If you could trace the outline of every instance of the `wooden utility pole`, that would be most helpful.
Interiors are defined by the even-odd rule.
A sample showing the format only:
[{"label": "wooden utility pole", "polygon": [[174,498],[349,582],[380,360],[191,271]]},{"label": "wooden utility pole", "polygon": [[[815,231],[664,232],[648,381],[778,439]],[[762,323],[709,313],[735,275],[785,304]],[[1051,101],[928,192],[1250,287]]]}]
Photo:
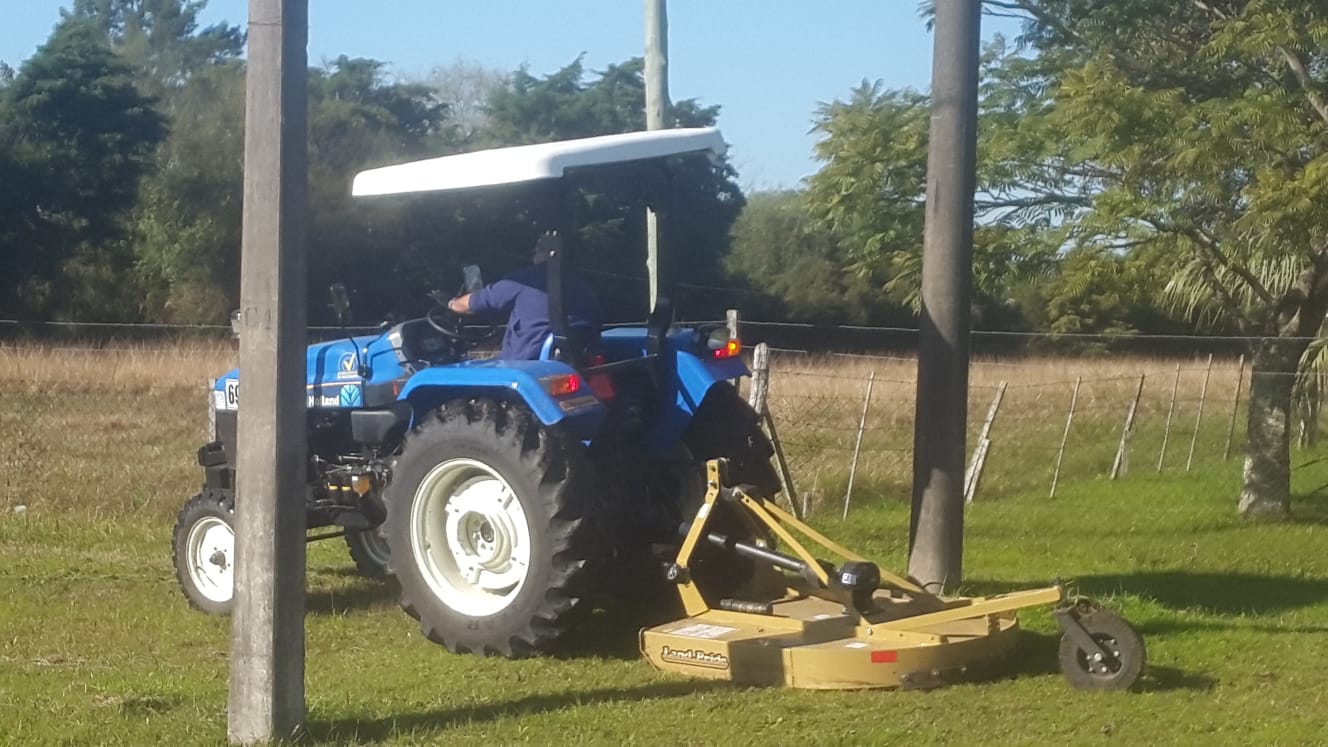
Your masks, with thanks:
[{"label": "wooden utility pole", "polygon": [[244,203],[241,274],[240,367],[244,403],[239,413],[235,519],[236,557],[227,735],[232,743],[245,745],[287,738],[298,732],[305,718],[304,666],[305,560],[305,349],[306,341],[305,218],[307,202],[307,0],[250,0],[246,113]]},{"label": "wooden utility pole", "polygon": [[909,574],[923,586],[953,589],[962,579],[963,526],[972,259],[977,121],[977,102],[981,0],[937,0],[935,13],[931,119],[928,164],[916,406]]},{"label": "wooden utility pole", "polygon": [[[644,0],[645,36],[645,66],[644,75],[646,102],[646,124],[648,131],[668,128],[670,104],[668,88],[668,70],[667,17],[666,0]],[[647,233],[648,243],[647,269],[651,278],[649,303],[652,313],[656,307],[660,285],[659,258],[659,217],[653,210],[647,209]]]}]

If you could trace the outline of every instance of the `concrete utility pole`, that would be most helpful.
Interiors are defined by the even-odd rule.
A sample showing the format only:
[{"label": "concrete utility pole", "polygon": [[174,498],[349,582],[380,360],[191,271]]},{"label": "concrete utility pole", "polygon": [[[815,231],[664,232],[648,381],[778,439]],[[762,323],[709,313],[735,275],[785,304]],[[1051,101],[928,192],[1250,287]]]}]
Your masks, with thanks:
[{"label": "concrete utility pole", "polygon": [[[646,122],[648,131],[668,128],[670,104],[668,88],[668,61],[666,0],[644,0],[645,36],[645,68]],[[655,310],[659,283],[658,249],[659,235],[659,218],[654,211],[647,210],[647,227],[648,247],[647,268],[651,278],[650,311]]]},{"label": "concrete utility pole", "polygon": [[965,456],[976,147],[978,69],[980,38],[980,0],[940,0],[936,2],[931,121],[928,165],[917,388],[909,574],[924,586],[952,589],[962,580],[962,565]]},{"label": "concrete utility pole", "polygon": [[304,722],[305,508],[305,361],[306,329],[305,228],[307,200],[307,0],[250,0],[246,116],[244,207],[241,276],[240,361],[243,403],[239,413],[235,524],[236,556],[227,737],[234,744],[251,744],[290,737]]}]

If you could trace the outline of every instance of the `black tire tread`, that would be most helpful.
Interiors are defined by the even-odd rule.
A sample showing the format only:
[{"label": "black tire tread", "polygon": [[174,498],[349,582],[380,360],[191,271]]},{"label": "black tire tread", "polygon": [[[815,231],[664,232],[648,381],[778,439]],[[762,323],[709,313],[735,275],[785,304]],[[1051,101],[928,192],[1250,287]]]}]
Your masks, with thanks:
[{"label": "black tire tread", "polygon": [[390,565],[380,561],[365,543],[374,541],[363,537],[368,534],[379,531],[377,527],[365,530],[347,532],[344,537],[349,554],[355,564],[358,573],[365,578],[384,578],[391,575]]},{"label": "black tire tread", "polygon": [[229,490],[205,489],[189,499],[179,510],[172,535],[172,559],[177,581],[186,599],[191,606],[205,613],[222,616],[230,614],[232,606],[230,601],[220,604],[198,594],[185,567],[186,544],[189,528],[200,519],[210,516],[221,516],[229,521],[234,528],[234,496]]},{"label": "black tire tread", "polygon": [[1103,637],[1114,638],[1121,653],[1121,668],[1107,676],[1086,671],[1080,658],[1082,652],[1077,643],[1067,635],[1063,635],[1059,643],[1058,658],[1063,674],[1077,690],[1117,691],[1126,690],[1135,684],[1146,666],[1146,650],[1142,637],[1125,619],[1107,610],[1099,609],[1082,615],[1079,619],[1080,623],[1087,632],[1096,639]]},{"label": "black tire tread", "polygon": [[[588,515],[590,470],[575,439],[557,429],[544,428],[523,408],[487,399],[449,401],[429,415],[405,437],[401,460],[427,460],[454,439],[479,436],[489,440],[495,447],[512,456],[538,487],[538,501],[546,511],[544,528],[532,524],[531,533],[547,531],[550,565],[540,598],[526,618],[502,633],[460,630],[450,623],[442,603],[435,599],[414,568],[403,568],[405,557],[394,564],[402,589],[401,607],[420,622],[422,635],[456,653],[494,654],[512,659],[549,652],[587,606],[582,600],[590,588],[589,560],[599,552],[599,542]],[[416,485],[404,485],[395,480],[387,488],[390,537],[405,536]]]},{"label": "black tire tread", "polygon": [[721,457],[729,461],[729,479],[735,483],[748,485],[763,497],[773,497],[781,491],[781,484],[771,460],[775,450],[761,427],[761,417],[738,394],[734,387],[719,383],[709,391],[699,407],[684,437],[687,445],[696,459],[702,462]]}]

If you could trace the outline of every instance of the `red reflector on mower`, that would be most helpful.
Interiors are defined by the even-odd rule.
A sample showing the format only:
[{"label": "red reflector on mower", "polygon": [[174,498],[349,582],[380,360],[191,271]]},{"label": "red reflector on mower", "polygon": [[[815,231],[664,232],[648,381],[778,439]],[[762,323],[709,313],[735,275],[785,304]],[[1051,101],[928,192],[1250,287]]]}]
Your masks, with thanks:
[{"label": "red reflector on mower", "polygon": [[736,339],[729,339],[722,348],[717,349],[713,351],[714,358],[718,360],[733,358],[738,356],[741,352],[741,342]]},{"label": "red reflector on mower", "polygon": [[578,393],[582,387],[581,378],[575,374],[553,376],[542,378],[540,382],[544,389],[552,396],[558,397]]},{"label": "red reflector on mower", "polygon": [[871,663],[897,663],[897,651],[873,651],[871,654]]}]

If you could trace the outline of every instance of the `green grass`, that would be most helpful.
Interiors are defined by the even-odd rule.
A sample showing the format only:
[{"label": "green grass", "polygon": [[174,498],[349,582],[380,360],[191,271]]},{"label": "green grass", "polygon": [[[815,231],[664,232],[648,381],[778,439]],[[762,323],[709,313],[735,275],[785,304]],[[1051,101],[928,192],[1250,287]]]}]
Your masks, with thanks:
[{"label": "green grass", "polygon": [[[1327,676],[1318,654],[1328,643],[1328,560],[1322,551],[1328,501],[1301,499],[1293,523],[1249,524],[1234,516],[1229,474],[1070,483],[1055,501],[1029,496],[973,507],[967,524],[966,590],[980,594],[1041,585],[1060,575],[1116,607],[1140,627],[1149,645],[1150,669],[1138,693],[1103,695],[1073,691],[1054,670],[1055,625],[1042,609],[1024,613],[1025,641],[1008,677],[931,692],[819,692],[752,689],[702,683],[655,672],[634,655],[634,625],[608,612],[579,634],[568,657],[520,661],[452,655],[420,639],[415,624],[397,609],[392,587],[354,577],[343,548],[334,541],[315,546],[310,554],[307,676],[308,742],[432,744],[452,740],[551,743],[881,743],[906,739],[913,743],[1082,743],[1110,737],[1124,743],[1303,744],[1321,742]],[[169,560],[169,521],[121,515],[108,519],[33,510],[0,522],[0,743],[203,744],[225,741],[228,622],[190,611],[176,589]],[[907,510],[895,502],[862,508],[848,524],[822,517],[819,526],[896,568],[902,565]]]},{"label": "green grass", "polygon": [[[1001,679],[929,692],[822,692],[754,689],[704,683],[654,671],[635,653],[636,615],[608,610],[577,633],[566,656],[519,661],[451,655],[421,639],[416,624],[399,610],[392,585],[359,579],[338,540],[313,545],[309,557],[307,637],[307,742],[425,744],[476,742],[556,744],[1046,744],[1314,744],[1328,741],[1323,725],[1328,676],[1319,655],[1328,645],[1328,498],[1310,492],[1328,482],[1328,461],[1297,470],[1293,521],[1249,524],[1235,515],[1239,459],[1223,462],[1212,447],[1225,433],[1205,431],[1194,472],[1183,473],[1184,440],[1159,476],[1147,445],[1126,480],[1092,477],[1115,451],[1112,429],[1086,427],[1071,441],[1092,465],[1069,461],[1055,500],[1046,498],[1049,454],[1029,442],[1058,444],[1064,419],[1011,417],[998,445],[1008,445],[1003,470],[1037,475],[1026,490],[1012,483],[979,497],[966,516],[965,592],[990,593],[1039,586],[1061,576],[1125,614],[1146,635],[1151,666],[1137,693],[1092,694],[1073,691],[1055,670],[1056,625],[1045,609],[1023,613],[1023,645]],[[0,744],[224,744],[230,625],[190,610],[175,586],[169,545],[173,513],[199,482],[193,456],[204,432],[203,399],[196,384],[85,389],[10,381],[0,394],[0,691]],[[896,570],[905,567],[907,495],[869,472],[860,472],[849,522],[838,521],[838,499],[828,498],[813,522],[833,537]],[[1293,464],[1309,462],[1318,452],[1296,452]],[[1031,433],[1016,439],[1016,423]]]}]

